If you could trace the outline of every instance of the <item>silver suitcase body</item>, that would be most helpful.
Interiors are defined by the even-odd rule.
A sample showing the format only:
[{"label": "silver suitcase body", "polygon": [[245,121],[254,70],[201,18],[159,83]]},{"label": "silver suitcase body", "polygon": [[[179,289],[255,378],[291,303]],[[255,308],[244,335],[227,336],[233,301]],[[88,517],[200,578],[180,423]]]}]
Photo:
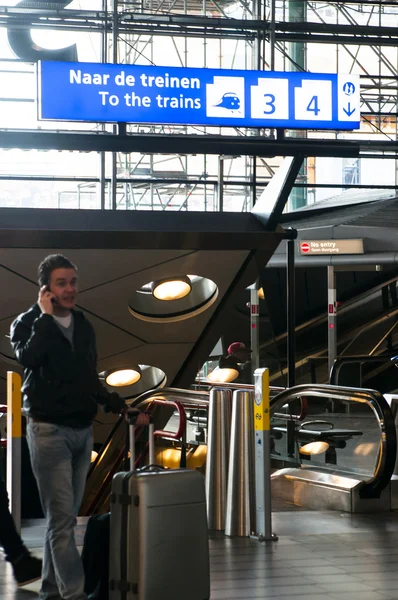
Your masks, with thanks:
[{"label": "silver suitcase body", "polygon": [[179,469],[173,470],[122,472],[115,475],[112,482],[110,556],[110,600],[208,600],[210,596],[208,537],[204,481],[203,476],[197,471]]}]

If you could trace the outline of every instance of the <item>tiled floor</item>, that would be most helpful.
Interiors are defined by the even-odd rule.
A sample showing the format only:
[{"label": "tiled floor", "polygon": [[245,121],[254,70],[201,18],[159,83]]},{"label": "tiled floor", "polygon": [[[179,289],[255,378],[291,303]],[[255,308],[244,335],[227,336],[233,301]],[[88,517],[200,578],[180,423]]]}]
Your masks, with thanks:
[{"label": "tiled floor", "polygon": [[[230,539],[220,536],[213,536],[210,542],[211,556],[212,589],[211,600],[247,600],[251,599],[314,600],[398,600],[398,513],[355,516],[333,512],[292,511],[275,513],[273,519],[273,526],[280,539],[276,542],[259,543],[248,539]],[[38,583],[19,591],[15,589],[9,566],[3,562],[0,566],[0,598],[10,600],[30,600],[37,597]],[[23,530],[23,537],[28,546],[40,555],[43,537],[43,522],[26,523]],[[82,518],[77,529],[77,539],[81,545],[85,522]],[[165,597],[158,600],[169,600]]]}]

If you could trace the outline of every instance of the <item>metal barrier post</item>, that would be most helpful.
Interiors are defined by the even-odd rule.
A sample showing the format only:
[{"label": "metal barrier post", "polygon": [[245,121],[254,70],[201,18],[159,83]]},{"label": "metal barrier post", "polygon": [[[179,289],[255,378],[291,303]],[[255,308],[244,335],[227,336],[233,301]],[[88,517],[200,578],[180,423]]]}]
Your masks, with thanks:
[{"label": "metal barrier post", "polygon": [[230,390],[219,388],[210,389],[209,407],[208,430],[206,475],[206,497],[208,526],[210,530],[225,530],[228,467],[231,429],[231,415],[232,399]]},{"label": "metal barrier post", "polygon": [[237,390],[233,391],[232,406],[231,431],[226,505],[225,526],[225,536],[233,536],[248,537],[255,530],[254,481],[254,460],[253,443],[254,437],[253,416],[253,392],[246,390]]},{"label": "metal barrier post", "polygon": [[270,445],[271,441],[270,432],[270,402],[269,379],[269,371],[266,367],[254,371],[254,386],[255,390],[254,397],[255,463],[256,529],[255,537],[260,541],[274,541],[278,539],[276,535],[272,533],[271,479],[271,474]]},{"label": "metal barrier post", "polygon": [[22,416],[21,411],[22,405],[21,392],[22,380],[20,374],[8,370],[7,375],[7,483],[7,489],[10,505],[10,511],[13,517],[17,530],[20,531],[21,523],[21,447],[22,425]]}]

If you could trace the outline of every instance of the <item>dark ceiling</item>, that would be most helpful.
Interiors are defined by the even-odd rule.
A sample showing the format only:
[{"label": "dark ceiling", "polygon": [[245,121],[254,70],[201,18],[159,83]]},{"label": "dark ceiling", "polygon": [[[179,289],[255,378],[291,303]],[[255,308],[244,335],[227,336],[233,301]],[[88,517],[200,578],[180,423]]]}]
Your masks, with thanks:
[{"label": "dark ceiling", "polygon": [[[267,232],[252,214],[171,213],[137,212],[0,209],[0,284],[3,291],[0,298],[0,353],[1,400],[5,401],[5,372],[15,367],[3,358],[9,351],[8,331],[12,320],[36,301],[38,290],[36,279],[37,265],[48,253],[63,252],[78,266],[80,291],[77,303],[94,325],[98,344],[98,371],[139,363],[155,366],[166,372],[168,385],[186,386],[190,384],[227,325],[229,312],[239,292],[254,281],[260,267],[264,266],[284,234]],[[176,322],[146,322],[132,315],[128,309],[129,300],[134,292],[148,282],[181,274],[196,275],[214,280],[218,287],[218,296],[213,304],[199,314]]]}]

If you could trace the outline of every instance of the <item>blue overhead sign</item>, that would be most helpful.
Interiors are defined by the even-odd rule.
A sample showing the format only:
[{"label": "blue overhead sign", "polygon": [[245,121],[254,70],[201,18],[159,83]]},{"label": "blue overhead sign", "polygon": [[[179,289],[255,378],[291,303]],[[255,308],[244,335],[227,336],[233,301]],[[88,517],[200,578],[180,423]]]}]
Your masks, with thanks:
[{"label": "blue overhead sign", "polygon": [[139,123],[146,124],[168,124],[306,129],[339,129],[350,130],[360,128],[360,116],[359,76],[351,75],[229,70],[89,63],[40,62],[38,72],[38,107],[39,119],[54,120]]}]

